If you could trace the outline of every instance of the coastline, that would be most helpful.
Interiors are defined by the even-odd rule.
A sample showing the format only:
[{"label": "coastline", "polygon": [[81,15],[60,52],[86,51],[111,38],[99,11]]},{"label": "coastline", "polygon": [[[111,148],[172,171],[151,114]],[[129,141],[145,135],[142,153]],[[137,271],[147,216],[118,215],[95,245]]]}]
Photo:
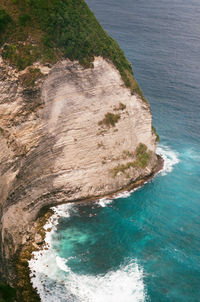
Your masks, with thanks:
[{"label": "coastline", "polygon": [[[14,282],[14,286],[17,290],[17,301],[24,302],[37,302],[41,301],[40,297],[35,288],[33,288],[30,275],[31,273],[28,262],[33,258],[33,252],[39,251],[44,249],[48,249],[45,241],[46,233],[50,231],[50,229],[45,230],[44,227],[50,218],[54,213],[51,208],[55,205],[51,205],[47,208],[43,208],[34,224],[34,231],[31,235],[28,242],[21,247],[17,254],[14,262],[15,264],[17,278]],[[76,202],[78,204],[85,203],[89,203],[95,201],[99,199],[106,198],[110,199],[114,198],[119,194],[125,192],[130,192],[142,186],[156,176],[160,172],[163,170],[164,164],[164,160],[161,156],[157,154],[158,162],[156,166],[152,172],[147,176],[132,183],[118,191],[106,195],[100,196],[96,196],[74,201],[68,203]]]}]

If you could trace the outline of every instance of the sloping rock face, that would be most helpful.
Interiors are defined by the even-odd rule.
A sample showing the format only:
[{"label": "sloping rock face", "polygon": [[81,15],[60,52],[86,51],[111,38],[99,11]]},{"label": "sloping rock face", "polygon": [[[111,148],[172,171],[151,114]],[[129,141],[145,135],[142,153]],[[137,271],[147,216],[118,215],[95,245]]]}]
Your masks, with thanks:
[{"label": "sloping rock face", "polygon": [[[0,65],[0,192],[1,244],[0,273],[12,279],[12,259],[20,245],[25,243],[34,229],[34,222],[39,212],[43,207],[60,203],[84,199],[94,196],[101,196],[117,191],[138,179],[151,174],[157,163],[157,156],[155,155],[156,137],[152,130],[152,120],[149,104],[145,103],[139,96],[131,95],[130,90],[125,87],[120,75],[112,63],[99,57],[94,59],[94,68],[85,69],[76,62],[72,62],[68,60],[60,62],[52,67],[35,65],[40,71],[42,76],[37,79],[34,85],[26,85],[24,80],[29,69],[19,72],[5,64],[1,58]],[[145,168],[130,166],[126,164],[136,160],[135,150],[140,143],[146,144],[151,158]],[[120,170],[123,164],[126,168]]]}]

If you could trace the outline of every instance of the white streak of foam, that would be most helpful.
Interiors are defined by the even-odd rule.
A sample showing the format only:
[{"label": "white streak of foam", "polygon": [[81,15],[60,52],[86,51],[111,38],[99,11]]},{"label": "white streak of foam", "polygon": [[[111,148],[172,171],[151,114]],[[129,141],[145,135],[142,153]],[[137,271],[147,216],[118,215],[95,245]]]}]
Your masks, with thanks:
[{"label": "white streak of foam", "polygon": [[140,188],[142,187],[140,186],[138,187],[133,189],[129,191],[126,191],[115,194],[112,199],[104,198],[99,199],[96,203],[97,204],[101,206],[102,207],[106,207],[106,206],[111,204],[112,203],[114,199],[125,198],[129,197],[134,192]]},{"label": "white streak of foam", "polygon": [[[163,176],[172,171],[175,165],[179,163],[179,153],[171,149],[167,146],[159,145],[157,148],[156,153],[162,157],[164,161],[164,165],[162,170],[158,172]],[[129,191],[120,192],[113,196],[113,199],[125,198],[129,197],[132,193],[141,188],[144,184],[148,183],[148,181],[145,181],[143,185],[133,189]],[[112,199],[104,198],[103,198],[97,201],[100,206],[105,207],[110,204],[112,203]]]},{"label": "white streak of foam", "polygon": [[[54,250],[52,244],[53,233],[56,231],[60,216],[61,217],[70,217],[70,212],[73,207],[73,204],[67,204],[53,207],[54,213],[50,218],[44,228],[46,230],[51,229],[51,231],[46,233],[46,239],[45,237],[46,247],[41,251],[33,252],[34,258],[29,261],[29,266],[31,270],[31,280],[34,286],[40,295],[42,302],[67,302],[65,301],[74,302],[132,302],[132,301],[141,302],[145,300],[145,289],[143,281],[143,272],[135,262],[121,267],[117,270],[108,272],[104,275],[90,276],[92,275],[80,275],[73,273],[67,263],[70,258],[67,260],[58,256],[59,252]],[[160,174],[165,175],[172,171],[174,166],[179,162],[178,153],[165,146],[159,146],[156,152],[164,158],[164,167]],[[96,202],[102,207],[105,207],[113,202],[113,200],[108,198],[102,198]],[[129,192],[125,191],[114,196],[113,199],[129,197],[132,192],[140,188],[136,188]]]},{"label": "white streak of foam", "polygon": [[[179,163],[179,153],[171,149],[167,146],[159,145],[157,148],[156,153],[162,157],[164,161],[164,165],[162,170],[157,173],[159,173],[163,176],[172,171],[174,166]],[[101,207],[105,207],[110,204],[111,204],[113,200],[114,199],[125,198],[129,197],[131,194],[143,186],[139,186],[139,187],[132,189],[134,190],[121,192],[113,196],[113,199],[111,199],[107,198],[102,198],[97,201],[97,204],[101,206]],[[143,185],[149,182],[147,180]]]},{"label": "white streak of foam", "polygon": [[54,213],[49,219],[47,223],[45,224],[44,229],[46,230],[51,229],[51,231],[50,232],[46,232],[45,243],[46,241],[47,246],[51,247],[51,241],[52,235],[55,231],[57,228],[58,222],[60,217],[64,217],[68,218],[70,215],[70,211],[73,206],[73,204],[72,203],[68,204],[58,205],[57,207],[53,207],[51,208],[54,212]]},{"label": "white streak of foam", "polygon": [[134,190],[130,191],[127,191],[121,192],[114,196],[114,199],[125,198],[129,197],[133,191],[136,191]]},{"label": "white streak of foam", "polygon": [[104,198],[102,198],[98,200],[97,203],[99,205],[102,207],[106,207],[108,205],[112,203],[112,199]]},{"label": "white streak of foam", "polygon": [[163,176],[167,174],[168,173],[172,172],[173,169],[175,165],[179,163],[179,156],[178,152],[175,151],[171,149],[167,146],[164,146],[162,145],[157,147],[156,153],[161,156],[164,160],[164,164],[163,168],[160,172]]},{"label": "white streak of foam", "polygon": [[[143,280],[143,272],[135,262],[122,266],[117,271],[110,271],[103,275],[79,275],[71,271],[67,264],[68,260],[62,258],[58,256],[55,256],[51,250],[53,256],[49,258],[48,254],[48,267],[45,263],[44,258],[40,263],[43,267],[37,275],[39,276],[38,281],[41,283],[36,285],[40,295],[42,302],[56,302],[54,301],[63,302],[105,302],[103,301],[110,302],[143,302],[146,295]],[[54,269],[52,274],[52,268]]]},{"label": "white streak of foam", "polygon": [[136,263],[132,263],[126,266],[122,266],[116,271],[110,271],[104,275],[90,276],[92,275],[78,275],[71,272],[68,279],[67,288],[71,292],[73,296],[77,297],[77,301],[88,302],[121,302],[144,301],[145,297],[145,293],[143,281],[142,277],[143,275],[142,269],[140,269]]},{"label": "white streak of foam", "polygon": [[[53,208],[54,213],[45,226],[45,229],[51,228],[51,231],[46,233],[46,249],[39,251],[33,253],[34,257],[29,261],[29,265],[31,272],[31,280],[34,288],[36,288],[40,296],[42,302],[105,302],[133,302],[131,301],[142,302],[145,300],[145,290],[143,282],[143,271],[138,267],[137,263],[133,262],[121,267],[117,270],[108,272],[104,275],[79,275],[71,271],[68,262],[72,257],[67,260],[59,256],[59,252],[54,249],[52,245],[53,235],[56,229],[60,216],[69,217],[73,204],[67,204]],[[106,206],[107,202],[105,199],[104,201]]]},{"label": "white streak of foam", "polygon": [[[141,188],[143,185],[139,186],[129,191],[127,191],[121,192],[116,194],[113,199],[126,198],[131,196],[131,194]],[[145,182],[144,183],[144,184],[148,182],[149,181]]]},{"label": "white streak of foam", "polygon": [[[61,217],[70,217],[70,210],[73,206],[73,204],[68,204],[60,205],[56,207],[51,207],[54,213],[49,219],[45,225],[44,228],[47,232],[45,238],[45,244],[42,250],[33,252],[33,258],[29,261],[29,265],[31,272],[30,277],[34,288],[36,288],[41,298],[45,295],[45,285],[47,277],[53,281],[59,280],[60,276],[58,273],[56,262],[56,257],[57,257],[56,253],[53,249],[52,245],[52,241],[53,233],[56,231],[60,216]],[[41,301],[47,301],[45,298]],[[49,229],[51,231],[47,231]],[[56,301],[58,300],[53,300]]]}]

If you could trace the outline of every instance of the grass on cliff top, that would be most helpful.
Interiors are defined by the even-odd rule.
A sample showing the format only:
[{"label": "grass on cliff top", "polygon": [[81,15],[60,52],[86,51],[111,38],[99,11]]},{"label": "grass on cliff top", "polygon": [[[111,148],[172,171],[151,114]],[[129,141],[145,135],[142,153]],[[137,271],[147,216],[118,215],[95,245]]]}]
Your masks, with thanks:
[{"label": "grass on cliff top", "polygon": [[90,10],[84,0],[1,0],[0,9],[0,46],[7,44],[2,53],[3,57],[8,60],[20,70],[25,68],[38,60],[44,63],[48,62],[53,63],[62,58],[68,58],[72,60],[78,60],[84,67],[91,67],[91,63],[93,62],[94,56],[101,56],[112,61],[119,71],[126,86],[131,88],[132,92],[140,95],[145,99],[134,78],[131,65],[115,40],[110,37],[102,28],[94,15]]}]

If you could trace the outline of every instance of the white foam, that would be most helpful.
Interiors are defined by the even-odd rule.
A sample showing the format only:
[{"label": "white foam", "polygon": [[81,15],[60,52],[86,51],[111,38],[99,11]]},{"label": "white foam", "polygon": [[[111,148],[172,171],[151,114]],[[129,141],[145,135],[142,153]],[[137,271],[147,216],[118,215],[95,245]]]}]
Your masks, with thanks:
[{"label": "white foam", "polygon": [[112,198],[114,199],[125,198],[130,197],[132,193],[140,189],[143,185],[147,183],[149,181],[145,181],[147,182],[144,182],[144,184],[133,189],[129,191],[126,191],[118,193]]},{"label": "white foam", "polygon": [[45,240],[45,244],[42,250],[33,252],[33,258],[29,261],[29,265],[31,272],[30,277],[31,275],[31,281],[34,288],[36,288],[39,294],[42,294],[44,290],[42,283],[42,281],[45,285],[45,278],[50,278],[53,280],[58,280],[60,276],[57,271],[57,266],[55,260],[57,255],[56,254],[52,247],[52,237],[57,228],[58,222],[60,217],[70,217],[70,210],[73,206],[73,204],[68,204],[60,205],[56,207],[51,207],[54,213],[49,219],[43,228],[46,230],[50,229],[51,230],[46,232]]},{"label": "white foam", "polygon": [[[133,262],[126,265],[122,266],[117,270],[108,272],[104,275],[80,275],[73,273],[68,265],[68,261],[73,257],[66,259],[60,257],[59,252],[54,249],[52,245],[52,238],[58,224],[59,217],[70,217],[70,211],[73,210],[73,204],[68,204],[51,208],[55,211],[45,226],[45,229],[51,228],[51,231],[46,233],[46,239],[45,237],[46,247],[41,251],[33,252],[34,257],[29,261],[29,265],[31,272],[31,280],[34,288],[36,288],[40,296],[42,302],[92,302],[133,302],[131,301],[142,302],[145,298],[145,290],[143,282],[143,273],[142,269],[138,267],[137,263]],[[105,206],[113,200],[105,199],[101,201],[103,206]]]},{"label": "white foam", "polygon": [[164,160],[164,165],[162,170],[160,171],[161,175],[166,175],[166,174],[171,172],[176,164],[178,164],[180,160],[179,161],[179,156],[178,152],[177,152],[173,150],[167,146],[159,145],[157,148],[156,153],[161,156]]},{"label": "white foam", "polygon": [[[71,271],[67,264],[67,260],[52,254],[52,257],[48,258],[48,266],[43,264],[46,262],[40,258],[41,270],[35,274],[39,277],[37,277],[37,286],[42,302],[52,302],[57,301],[62,302],[66,301],[71,302],[123,302],[141,302],[145,300],[145,290],[143,280],[143,270],[134,262],[124,266],[119,267],[119,269],[115,271],[110,271],[103,275],[79,275]],[[51,272],[53,267],[53,273]]]},{"label": "white foam", "polygon": [[106,207],[107,205],[111,204],[113,200],[111,199],[106,198],[102,198],[98,200],[97,203],[99,205],[102,207]]},{"label": "white foam", "polygon": [[[71,271],[67,264],[67,260],[59,257],[59,251],[53,250],[52,241],[53,234],[56,230],[60,217],[70,217],[70,212],[73,208],[73,204],[65,204],[52,208],[54,213],[50,218],[44,228],[46,230],[50,229],[45,238],[46,246],[42,251],[34,252],[34,258],[29,261],[29,265],[31,270],[31,280],[40,295],[42,302],[71,301],[86,302],[121,302],[144,301],[145,297],[145,291],[142,276],[142,269],[139,269],[137,263],[132,263],[124,267],[120,267],[117,271],[111,271],[104,275],[91,276],[87,275],[77,275]],[[156,151],[164,158],[164,166],[161,172],[163,176],[172,171],[174,166],[179,162],[178,153],[165,146],[159,146]],[[129,192],[125,191],[116,195],[111,199],[107,198],[103,198],[97,201],[102,208],[112,203],[113,199],[122,198],[129,197],[137,188]]]},{"label": "white foam", "polygon": [[[64,271],[66,272],[70,272],[70,270],[66,264],[66,260],[65,259],[58,256],[56,256],[56,261],[58,268],[59,268]],[[72,258],[71,256],[68,260]]]},{"label": "white foam", "polygon": [[[137,263],[131,263],[125,266],[121,266],[117,271],[111,271],[104,275],[90,276],[92,275],[79,275],[72,272],[67,264],[70,258],[67,260],[59,257],[59,251],[55,251],[52,246],[52,237],[57,228],[60,217],[70,217],[70,212],[73,208],[73,204],[65,204],[51,208],[55,211],[45,226],[45,230],[51,229],[51,231],[46,233],[46,239],[45,237],[46,247],[42,251],[34,252],[34,258],[29,261],[29,266],[31,270],[31,280],[34,286],[37,290],[41,298],[41,302],[72,302],[123,302],[140,302],[145,300],[145,290],[143,282],[143,273],[142,269],[138,267]],[[173,168],[179,161],[179,154],[166,146],[159,146],[156,152],[164,158],[164,167],[160,174],[165,175],[173,170]],[[129,196],[139,187],[129,192],[125,191],[116,195],[111,199],[107,198],[103,198],[97,201],[98,205],[102,207],[106,207],[112,203],[113,199],[130,197]]]},{"label": "white foam", "polygon": [[69,285],[68,288],[74,296],[78,298],[79,301],[98,302],[121,302],[144,301],[145,295],[144,286],[142,278],[142,270],[139,269],[137,263],[132,263],[126,266],[122,266],[116,271],[111,271],[103,275],[92,276],[90,275],[77,275],[73,273],[70,274],[68,282]]},{"label": "white foam", "polygon": [[[161,145],[160,144],[157,148],[156,153],[162,157],[164,161],[163,169],[157,173],[161,173],[163,176],[165,175],[173,170],[174,165],[178,164],[180,160],[179,159],[179,153],[173,150],[167,146]],[[131,194],[140,188],[145,184],[149,182],[147,180],[143,185],[128,191],[121,192],[114,195],[112,199],[106,198],[102,198],[97,201],[97,204],[101,206],[102,207],[106,207],[106,206],[111,204],[114,199],[125,198],[129,197]]]},{"label": "white foam", "polygon": [[125,192],[121,192],[114,196],[114,199],[125,198],[129,197],[131,195],[132,191],[123,191]]},{"label": "white foam", "polygon": [[[96,204],[100,205],[102,207],[106,207],[108,205],[112,204],[113,200],[121,198],[126,198],[131,196],[131,194],[143,186],[139,186],[139,187],[133,189],[129,191],[125,191],[115,194],[112,199],[106,198],[102,198],[98,200],[97,200]],[[144,184],[147,183],[146,181]]]},{"label": "white foam", "polygon": [[51,231],[50,232],[46,232],[45,242],[47,247],[51,247],[51,242],[52,234],[56,231],[58,223],[60,217],[64,217],[68,218],[70,215],[70,211],[73,207],[73,203],[69,203],[69,204],[58,205],[57,207],[53,207],[51,208],[54,212],[54,213],[49,219],[47,223],[45,224],[44,229],[46,230],[51,229]]}]

